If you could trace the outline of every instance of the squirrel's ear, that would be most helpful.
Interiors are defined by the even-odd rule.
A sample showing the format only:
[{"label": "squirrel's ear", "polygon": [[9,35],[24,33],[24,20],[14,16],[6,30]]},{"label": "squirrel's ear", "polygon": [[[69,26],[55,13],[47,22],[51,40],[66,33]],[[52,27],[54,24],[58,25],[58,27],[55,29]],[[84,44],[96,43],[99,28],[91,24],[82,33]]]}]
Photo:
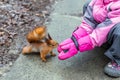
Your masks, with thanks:
[{"label": "squirrel's ear", "polygon": [[48,37],[51,41],[52,39],[52,38],[48,32]]}]

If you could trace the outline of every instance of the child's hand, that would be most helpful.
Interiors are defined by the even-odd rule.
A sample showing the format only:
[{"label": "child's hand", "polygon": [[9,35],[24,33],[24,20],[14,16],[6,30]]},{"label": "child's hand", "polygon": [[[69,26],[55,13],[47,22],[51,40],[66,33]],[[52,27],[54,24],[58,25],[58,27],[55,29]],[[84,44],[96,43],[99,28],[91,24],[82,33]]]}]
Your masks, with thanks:
[{"label": "child's hand", "polygon": [[58,48],[57,48],[59,53],[58,57],[60,60],[64,60],[73,56],[78,53],[78,51],[75,46],[73,42],[70,38],[69,38],[65,40],[60,44],[59,44]]},{"label": "child's hand", "polygon": [[59,44],[58,49],[57,47],[59,54],[62,50],[63,52],[62,46],[68,45],[68,44],[72,43],[72,40],[69,38],[63,41],[63,42]]},{"label": "child's hand", "polygon": [[[64,60],[73,56],[78,53],[79,50],[81,52],[92,49],[91,44],[92,46],[88,33],[87,35],[87,30],[86,30],[80,26],[72,33],[72,37],[65,40],[61,43],[59,44],[58,48],[57,48],[59,53],[58,57],[60,60]],[[85,23],[84,24],[85,26]]]},{"label": "child's hand", "polygon": [[73,56],[77,54],[79,50],[81,52],[82,52],[90,50],[92,50],[94,47],[92,43],[89,34],[88,36],[82,37],[76,41],[72,38],[73,36],[72,37],[67,39],[60,44],[59,44],[58,48],[57,48],[59,53],[58,57],[60,60],[64,60]]}]

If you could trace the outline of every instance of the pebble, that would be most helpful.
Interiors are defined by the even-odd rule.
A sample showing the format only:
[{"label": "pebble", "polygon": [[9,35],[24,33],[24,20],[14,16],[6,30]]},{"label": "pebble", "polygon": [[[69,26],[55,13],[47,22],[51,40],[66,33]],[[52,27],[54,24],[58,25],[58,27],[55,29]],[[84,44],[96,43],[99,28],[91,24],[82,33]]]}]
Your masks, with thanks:
[{"label": "pebble", "polygon": [[9,66],[12,66],[14,64],[11,62],[9,62]]}]

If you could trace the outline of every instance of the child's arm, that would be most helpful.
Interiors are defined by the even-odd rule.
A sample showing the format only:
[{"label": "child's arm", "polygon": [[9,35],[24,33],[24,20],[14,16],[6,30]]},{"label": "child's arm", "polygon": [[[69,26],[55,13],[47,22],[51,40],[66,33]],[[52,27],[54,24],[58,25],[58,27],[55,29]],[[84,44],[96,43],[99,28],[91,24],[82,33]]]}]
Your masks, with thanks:
[{"label": "child's arm", "polygon": [[[82,52],[84,51],[91,50],[96,46],[100,46],[103,42],[104,44],[104,42],[109,31],[114,24],[108,22],[106,18],[106,20],[104,20],[105,16],[104,15],[102,19],[101,18],[102,23],[101,24],[97,22],[96,21],[98,20],[94,20],[93,13],[94,12],[92,8],[93,7],[94,9],[95,1],[98,8],[99,6],[101,10],[102,13],[102,8],[103,8],[103,14],[104,12],[104,8],[105,7],[100,7],[103,4],[101,3],[103,2],[96,2],[99,0],[94,0],[94,2],[91,6],[92,1],[90,4],[87,8],[87,11],[85,12],[84,19],[79,27],[72,33],[72,37],[67,39],[60,44],[59,43],[58,49],[59,53],[60,53],[58,57],[63,60],[71,57],[75,55],[75,53],[76,55],[78,51]],[[100,13],[99,16],[96,16],[98,19],[100,15],[102,16]],[[102,28],[101,28],[98,26],[102,26]],[[100,5],[97,4],[99,3]]]},{"label": "child's arm", "polygon": [[100,23],[104,21],[106,19],[108,11],[107,10],[106,5],[105,7],[106,3],[104,3],[104,0],[96,0],[93,7],[93,16],[96,21]]}]

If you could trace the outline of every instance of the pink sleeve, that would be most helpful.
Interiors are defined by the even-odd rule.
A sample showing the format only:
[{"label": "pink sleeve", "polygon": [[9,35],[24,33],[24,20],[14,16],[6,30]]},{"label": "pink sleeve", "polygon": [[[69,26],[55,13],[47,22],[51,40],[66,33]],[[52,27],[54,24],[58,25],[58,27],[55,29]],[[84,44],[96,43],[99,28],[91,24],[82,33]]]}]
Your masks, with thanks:
[{"label": "pink sleeve", "polygon": [[112,27],[115,25],[113,24],[110,25],[105,27],[99,28],[97,28],[94,30],[93,31],[91,34],[89,34],[91,41],[94,47],[95,46],[100,46],[104,43],[106,42],[107,35]]},{"label": "pink sleeve", "polygon": [[92,33],[85,36],[86,37],[80,37],[82,38],[78,39],[79,48],[80,52],[82,52],[94,49],[94,47],[99,46],[100,46],[106,41],[107,35],[112,27],[113,27],[114,24],[112,24],[108,26],[103,28],[98,28],[94,29]]},{"label": "pink sleeve", "polygon": [[117,10],[120,9],[120,1],[115,1],[117,2],[112,2],[112,5],[110,7],[111,11]]},{"label": "pink sleeve", "polygon": [[100,23],[104,21],[106,19],[107,13],[106,7],[104,3],[103,4],[103,0],[96,0],[96,1],[93,7],[93,16],[96,21]]}]

